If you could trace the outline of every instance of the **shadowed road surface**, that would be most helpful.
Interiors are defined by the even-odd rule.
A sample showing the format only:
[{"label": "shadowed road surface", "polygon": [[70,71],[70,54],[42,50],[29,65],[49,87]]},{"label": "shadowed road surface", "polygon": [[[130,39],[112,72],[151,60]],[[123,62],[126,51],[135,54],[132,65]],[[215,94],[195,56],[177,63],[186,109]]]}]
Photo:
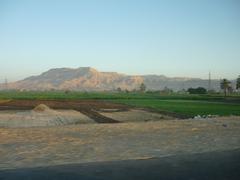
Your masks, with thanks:
[{"label": "shadowed road surface", "polygon": [[172,179],[193,180],[215,179],[220,180],[236,180],[240,179],[240,149],[235,149],[235,150],[219,152],[211,152],[196,154],[188,154],[165,157],[153,159],[141,160],[130,160],[122,161],[102,162],[81,164],[63,165],[47,167],[23,169],[3,170],[0,171],[0,180],[18,180],[22,179],[47,180],[45,179],[64,180],[78,179],[85,180],[137,180],[153,180],[159,179],[168,180]]}]

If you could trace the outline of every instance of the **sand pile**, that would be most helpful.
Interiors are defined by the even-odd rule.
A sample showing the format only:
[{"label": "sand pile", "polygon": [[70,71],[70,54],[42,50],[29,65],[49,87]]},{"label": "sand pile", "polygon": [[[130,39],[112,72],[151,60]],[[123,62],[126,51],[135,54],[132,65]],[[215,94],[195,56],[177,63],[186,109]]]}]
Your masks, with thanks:
[{"label": "sand pile", "polygon": [[34,108],[31,110],[31,113],[34,115],[39,115],[50,116],[48,117],[53,116],[60,115],[61,117],[61,115],[60,111],[55,111],[57,110],[52,109],[46,105],[44,104],[40,104],[38,105]]},{"label": "sand pile", "polygon": [[38,112],[43,112],[51,110],[50,109],[47,105],[43,104],[41,104],[37,106],[33,109],[33,111]]},{"label": "sand pile", "polygon": [[37,106],[32,110],[28,111],[0,111],[0,127],[33,127],[52,126],[56,126],[65,125],[76,124],[95,123],[95,121],[94,121],[88,117],[77,111],[71,110],[54,110],[43,104],[41,104]]}]

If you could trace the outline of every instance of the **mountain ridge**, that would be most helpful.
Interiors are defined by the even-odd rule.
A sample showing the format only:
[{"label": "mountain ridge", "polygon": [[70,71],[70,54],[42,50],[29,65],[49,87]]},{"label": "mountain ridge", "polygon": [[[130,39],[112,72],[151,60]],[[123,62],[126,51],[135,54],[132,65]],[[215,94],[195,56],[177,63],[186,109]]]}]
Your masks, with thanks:
[{"label": "mountain ridge", "polygon": [[[115,90],[119,87],[124,90],[131,90],[138,89],[141,83],[144,83],[147,87],[148,90],[161,90],[167,87],[176,91],[183,89],[187,89],[191,87],[195,88],[200,86],[208,89],[209,80],[197,78],[177,77],[168,77],[164,75],[157,75],[153,74],[149,75],[129,75],[116,72],[101,72],[94,68],[90,67],[68,68],[63,68],[58,68],[50,69],[44,72],[39,75],[33,76],[28,77],[22,80],[11,83],[9,83],[7,89],[28,90],[64,90],[87,91],[110,91]],[[211,80],[211,88],[215,90],[219,90],[219,80]],[[4,84],[0,85],[0,89],[4,89]]]}]

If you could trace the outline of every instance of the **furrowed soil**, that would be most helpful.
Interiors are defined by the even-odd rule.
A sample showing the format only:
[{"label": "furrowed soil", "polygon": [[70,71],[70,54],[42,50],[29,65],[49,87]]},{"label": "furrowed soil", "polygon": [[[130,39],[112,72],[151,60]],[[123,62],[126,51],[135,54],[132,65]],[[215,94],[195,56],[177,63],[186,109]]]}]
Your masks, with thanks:
[{"label": "furrowed soil", "polygon": [[9,101],[5,101],[1,102],[0,100],[0,110],[5,109],[20,109],[18,108],[27,109],[32,109],[38,105],[40,104],[44,104],[53,109],[70,109],[83,110],[90,109],[97,110],[105,108],[103,109],[122,109],[124,110],[129,108],[129,106],[118,104],[103,101],[91,100],[44,100],[11,100]]}]

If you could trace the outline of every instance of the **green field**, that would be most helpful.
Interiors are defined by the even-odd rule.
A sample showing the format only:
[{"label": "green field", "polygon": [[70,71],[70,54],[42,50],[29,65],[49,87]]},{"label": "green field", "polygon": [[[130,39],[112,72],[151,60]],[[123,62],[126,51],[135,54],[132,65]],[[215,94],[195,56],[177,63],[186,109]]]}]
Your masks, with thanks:
[{"label": "green field", "polygon": [[222,94],[212,95],[183,95],[177,94],[165,95],[157,93],[121,93],[99,92],[72,92],[66,93],[61,91],[39,92],[30,92],[8,91],[0,91],[0,100],[9,99],[24,99],[61,100],[68,100],[91,99],[108,101],[130,105],[136,107],[141,107],[153,109],[157,111],[163,111],[172,112],[188,116],[205,115],[240,115],[240,95],[229,96],[225,99]]},{"label": "green field", "polygon": [[150,99],[152,100],[144,99],[133,99],[129,100],[115,100],[115,102],[123,103],[125,104],[134,106],[139,107],[151,108],[155,110],[161,110],[170,112],[174,112],[180,114],[192,117],[192,116],[201,115],[240,115],[240,104],[235,104],[219,102],[214,102],[190,100],[176,100],[168,99],[170,100]]}]

